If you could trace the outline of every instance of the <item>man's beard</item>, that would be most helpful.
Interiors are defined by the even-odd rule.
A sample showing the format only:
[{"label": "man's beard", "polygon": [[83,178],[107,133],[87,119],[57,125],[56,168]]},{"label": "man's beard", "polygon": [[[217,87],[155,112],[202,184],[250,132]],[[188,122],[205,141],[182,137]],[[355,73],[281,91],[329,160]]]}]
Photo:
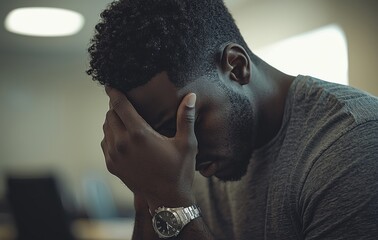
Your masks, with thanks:
[{"label": "man's beard", "polygon": [[230,133],[227,140],[228,144],[227,148],[231,154],[232,158],[233,170],[235,171],[230,175],[217,177],[223,181],[239,181],[247,172],[248,166],[251,158],[253,145],[252,140],[252,134],[254,118],[251,103],[247,97],[231,91],[227,90],[227,94],[231,103],[232,109],[229,116],[229,125],[231,129]]}]

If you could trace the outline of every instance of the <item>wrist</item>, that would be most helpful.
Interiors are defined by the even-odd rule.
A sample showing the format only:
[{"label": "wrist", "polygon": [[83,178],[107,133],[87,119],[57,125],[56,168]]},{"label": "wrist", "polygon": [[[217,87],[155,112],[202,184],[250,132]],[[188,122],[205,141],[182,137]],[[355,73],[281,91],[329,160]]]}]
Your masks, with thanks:
[{"label": "wrist", "polygon": [[170,238],[179,235],[186,226],[191,222],[201,216],[201,211],[197,205],[193,205],[186,207],[180,207],[176,208],[162,207],[158,208],[154,213],[152,220],[153,227],[159,238]]},{"label": "wrist", "polygon": [[172,208],[183,207],[187,207],[192,205],[195,204],[195,201],[193,196],[175,196],[171,197],[162,199],[151,199],[147,200],[149,210],[152,215],[155,211],[157,209],[160,207],[168,207]]},{"label": "wrist", "polygon": [[137,214],[141,215],[139,214],[148,213],[149,215],[149,206],[145,198],[140,194],[135,194],[134,192],[134,209],[136,213]]}]

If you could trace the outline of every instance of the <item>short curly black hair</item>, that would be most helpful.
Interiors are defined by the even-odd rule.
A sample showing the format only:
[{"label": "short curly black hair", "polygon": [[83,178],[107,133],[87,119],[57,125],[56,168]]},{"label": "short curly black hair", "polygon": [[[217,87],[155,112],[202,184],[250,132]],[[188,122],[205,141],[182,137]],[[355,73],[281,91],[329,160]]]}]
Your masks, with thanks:
[{"label": "short curly black hair", "polygon": [[158,73],[166,71],[172,82],[177,86],[181,86],[195,78],[215,71],[215,62],[216,54],[221,45],[231,41],[241,45],[252,55],[232,17],[224,4],[223,0],[119,0],[111,3],[101,14],[101,19],[95,28],[95,34],[91,41],[88,51],[90,55],[90,66],[86,73],[103,85],[108,85],[126,92],[147,82]]}]

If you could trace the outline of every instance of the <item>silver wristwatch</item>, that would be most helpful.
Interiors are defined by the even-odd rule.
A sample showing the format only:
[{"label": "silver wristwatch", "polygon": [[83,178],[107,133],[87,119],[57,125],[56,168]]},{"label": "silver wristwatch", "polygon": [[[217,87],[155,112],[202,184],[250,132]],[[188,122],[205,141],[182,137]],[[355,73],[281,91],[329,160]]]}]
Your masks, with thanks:
[{"label": "silver wristwatch", "polygon": [[152,219],[153,228],[160,238],[168,238],[173,237],[178,235],[184,227],[186,225],[191,221],[201,216],[201,213],[199,207],[195,205],[191,205],[193,206],[176,208],[160,207],[154,211],[155,213]]}]

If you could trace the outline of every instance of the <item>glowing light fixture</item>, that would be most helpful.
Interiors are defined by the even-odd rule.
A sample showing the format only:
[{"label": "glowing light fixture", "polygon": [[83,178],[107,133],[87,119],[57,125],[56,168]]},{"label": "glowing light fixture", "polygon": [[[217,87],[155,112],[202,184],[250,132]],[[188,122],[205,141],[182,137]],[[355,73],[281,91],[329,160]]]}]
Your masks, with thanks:
[{"label": "glowing light fixture", "polygon": [[31,36],[47,37],[68,36],[78,33],[82,28],[84,24],[84,17],[78,13],[70,10],[57,8],[37,7],[31,7],[29,8],[20,8],[12,10],[7,16],[5,20],[5,27],[8,31],[19,34]]}]

